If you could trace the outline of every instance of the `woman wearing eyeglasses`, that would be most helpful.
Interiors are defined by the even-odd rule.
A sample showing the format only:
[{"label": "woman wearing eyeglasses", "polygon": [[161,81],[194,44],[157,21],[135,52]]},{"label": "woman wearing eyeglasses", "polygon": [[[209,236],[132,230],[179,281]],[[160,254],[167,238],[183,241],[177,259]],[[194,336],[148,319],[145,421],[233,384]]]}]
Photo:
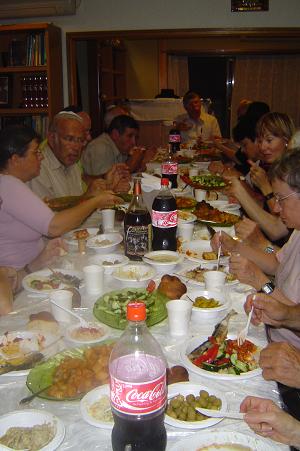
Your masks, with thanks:
[{"label": "woman wearing eyeglasses", "polygon": [[105,191],[73,208],[57,213],[52,212],[29,188],[26,183],[39,174],[41,161],[43,157],[39,151],[39,138],[35,131],[29,128],[14,126],[0,131],[0,261],[0,266],[8,266],[17,269],[25,268],[30,271],[30,262],[35,259],[44,247],[43,236],[50,238],[58,237],[70,230],[79,226],[85,218],[91,214],[95,209],[110,206],[123,200],[116,196],[110,191]]},{"label": "woman wearing eyeglasses", "polygon": [[[286,226],[294,230],[288,242],[277,252],[268,253],[234,240],[226,234],[216,234],[212,241],[212,245],[216,249],[220,243],[223,250],[231,252],[230,265],[230,271],[236,275],[240,281],[251,285],[258,291],[270,294],[278,300],[287,304],[300,303],[300,148],[286,152],[281,158],[273,164],[269,172],[270,180],[275,199],[274,210]],[[270,329],[271,339],[275,341],[288,341],[300,347],[300,338],[288,329]],[[270,280],[270,276],[275,276],[275,284]]]}]

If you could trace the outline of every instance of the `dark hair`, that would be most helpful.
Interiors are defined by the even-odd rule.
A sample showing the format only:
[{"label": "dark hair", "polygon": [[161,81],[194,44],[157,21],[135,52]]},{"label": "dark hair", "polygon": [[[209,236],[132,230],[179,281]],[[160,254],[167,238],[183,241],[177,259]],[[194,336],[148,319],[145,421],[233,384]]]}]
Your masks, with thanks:
[{"label": "dark hair", "polygon": [[240,119],[234,128],[233,127],[232,133],[234,141],[239,142],[246,138],[250,139],[253,143],[255,141],[256,137],[256,128],[257,120],[255,117],[249,116],[248,118],[247,114],[246,114],[240,117]]},{"label": "dark hair", "polygon": [[282,155],[280,159],[276,160],[271,166],[270,170],[268,172],[268,176],[271,181],[275,179],[281,180],[285,182],[295,191],[300,192],[300,147],[289,150]]},{"label": "dark hair", "polygon": [[270,109],[268,104],[264,102],[259,101],[255,101],[250,103],[245,114],[247,116],[253,116],[258,119],[265,114],[270,112]]},{"label": "dark hair", "polygon": [[32,128],[15,125],[6,128],[0,131],[0,168],[2,169],[6,167],[9,159],[15,154],[22,156],[25,154],[31,141],[35,139],[40,142],[40,136]]},{"label": "dark hair", "polygon": [[112,120],[108,128],[108,133],[110,133],[115,129],[121,134],[125,133],[126,128],[132,128],[137,130],[139,129],[139,125],[135,119],[130,116],[126,115],[119,115]]},{"label": "dark hair", "polygon": [[196,97],[200,99],[200,95],[197,93],[193,91],[188,91],[188,92],[184,94],[183,99],[183,103],[184,107],[186,107],[192,99],[196,98]]}]

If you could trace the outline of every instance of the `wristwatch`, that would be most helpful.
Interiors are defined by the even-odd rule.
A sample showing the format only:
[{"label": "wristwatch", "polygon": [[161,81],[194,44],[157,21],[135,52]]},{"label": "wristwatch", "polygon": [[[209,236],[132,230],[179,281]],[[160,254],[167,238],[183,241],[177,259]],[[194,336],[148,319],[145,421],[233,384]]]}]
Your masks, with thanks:
[{"label": "wristwatch", "polygon": [[272,281],[268,281],[267,283],[262,286],[260,292],[262,292],[268,295],[272,293],[274,291],[275,287],[274,283]]},{"label": "wristwatch", "polygon": [[274,193],[272,192],[264,196],[266,201],[268,201],[272,199],[273,197],[274,199]]},{"label": "wristwatch", "polygon": [[265,251],[265,253],[271,254],[275,252],[274,248],[269,245],[267,246],[266,247],[264,251]]}]

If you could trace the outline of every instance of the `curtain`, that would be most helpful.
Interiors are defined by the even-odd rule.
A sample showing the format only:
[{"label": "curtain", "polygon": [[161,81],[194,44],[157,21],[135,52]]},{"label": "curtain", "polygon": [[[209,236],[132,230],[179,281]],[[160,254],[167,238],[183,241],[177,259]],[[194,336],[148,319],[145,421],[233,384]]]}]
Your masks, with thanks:
[{"label": "curtain", "polygon": [[188,63],[188,59],[186,56],[172,55],[168,55],[168,62],[167,87],[171,89],[173,88],[175,94],[181,97],[188,91],[189,87],[189,78]]},{"label": "curtain", "polygon": [[236,110],[241,99],[249,99],[255,101],[265,101],[270,107],[271,111],[276,111],[285,113],[291,116],[295,123],[296,127],[300,127],[300,56],[296,55],[268,56],[257,56],[237,57],[234,72],[234,82],[232,94],[231,111],[231,129],[237,121]]}]

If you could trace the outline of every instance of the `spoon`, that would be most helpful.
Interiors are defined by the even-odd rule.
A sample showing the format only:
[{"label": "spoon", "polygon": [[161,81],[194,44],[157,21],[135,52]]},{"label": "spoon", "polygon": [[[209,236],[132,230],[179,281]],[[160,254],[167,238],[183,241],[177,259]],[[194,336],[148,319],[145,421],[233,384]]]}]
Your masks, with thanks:
[{"label": "spoon", "polygon": [[197,407],[196,406],[196,410],[200,413],[209,417],[216,418],[225,418],[238,419],[242,419],[244,418],[244,414],[240,412],[233,412],[218,410],[208,409]]},{"label": "spoon", "polygon": [[28,396],[24,398],[19,401],[19,405],[21,405],[29,403],[36,397],[40,394],[45,391],[51,387],[51,385],[49,385],[47,386],[35,393]]},{"label": "spoon", "polygon": [[[221,252],[221,244],[219,244],[218,250],[217,265],[217,272],[219,269],[220,258]],[[221,235],[221,231],[219,231],[219,238]]]},{"label": "spoon", "polygon": [[58,304],[51,299],[49,299],[51,303],[78,319],[80,321],[80,325],[83,327],[89,327],[89,323],[87,321],[80,317],[81,316],[77,314],[70,310],[66,308],[61,305]]}]

